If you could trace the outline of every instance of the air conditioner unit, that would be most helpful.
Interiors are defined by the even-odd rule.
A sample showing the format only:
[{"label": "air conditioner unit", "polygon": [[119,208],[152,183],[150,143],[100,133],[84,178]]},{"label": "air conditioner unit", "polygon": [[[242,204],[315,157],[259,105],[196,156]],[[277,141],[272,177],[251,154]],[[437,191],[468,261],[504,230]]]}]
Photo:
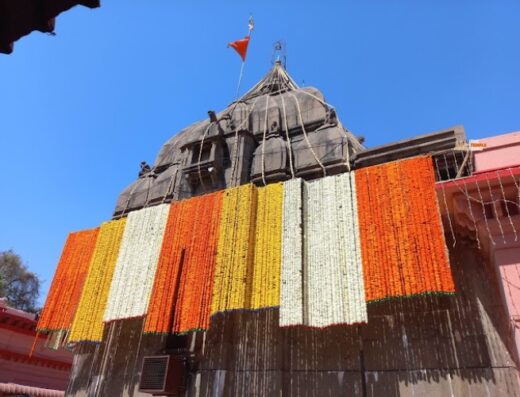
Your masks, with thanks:
[{"label": "air conditioner unit", "polygon": [[145,356],[143,360],[139,388],[139,392],[148,393],[154,395],[176,395],[185,390],[186,370],[186,361],[183,356],[167,355],[159,356]]}]

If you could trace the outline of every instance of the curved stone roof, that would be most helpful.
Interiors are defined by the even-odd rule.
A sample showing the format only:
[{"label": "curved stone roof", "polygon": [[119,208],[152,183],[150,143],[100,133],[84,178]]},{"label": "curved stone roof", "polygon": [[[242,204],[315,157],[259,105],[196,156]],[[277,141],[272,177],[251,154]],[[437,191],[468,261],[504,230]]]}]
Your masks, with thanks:
[{"label": "curved stone roof", "polygon": [[177,133],[162,146],[152,166],[143,170],[138,179],[126,188],[119,197],[114,215],[121,216],[129,211],[162,202],[180,199],[253,181],[260,184],[287,179],[293,176],[312,178],[344,171],[349,168],[348,158],[364,148],[354,136],[338,122],[335,110],[325,102],[323,95],[318,89],[311,87],[299,88],[278,61],[261,81],[239,99],[217,114],[210,114],[208,119],[196,122]]}]

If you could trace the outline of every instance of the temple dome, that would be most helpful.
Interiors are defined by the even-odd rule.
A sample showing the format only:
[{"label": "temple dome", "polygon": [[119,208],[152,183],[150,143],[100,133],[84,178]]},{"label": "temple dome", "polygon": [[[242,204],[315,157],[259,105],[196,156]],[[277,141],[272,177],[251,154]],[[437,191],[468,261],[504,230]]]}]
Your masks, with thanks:
[{"label": "temple dome", "polygon": [[[362,151],[363,147],[353,135],[341,125],[337,118],[335,109],[326,102],[323,95],[318,89],[311,87],[299,88],[280,63],[276,62],[272,69],[252,88],[236,101],[217,114],[211,113],[208,119],[196,122],[177,133],[162,146],[149,172],[144,173],[121,193],[116,205],[115,216],[121,216],[129,211],[162,202],[184,198],[250,182],[261,184],[290,178],[294,175],[310,179],[321,176],[325,167],[331,174],[344,171],[350,167],[347,163],[350,155]],[[262,178],[258,174],[258,164],[268,164],[269,173]],[[268,150],[259,150],[264,144]],[[324,146],[328,150],[320,150]]]}]

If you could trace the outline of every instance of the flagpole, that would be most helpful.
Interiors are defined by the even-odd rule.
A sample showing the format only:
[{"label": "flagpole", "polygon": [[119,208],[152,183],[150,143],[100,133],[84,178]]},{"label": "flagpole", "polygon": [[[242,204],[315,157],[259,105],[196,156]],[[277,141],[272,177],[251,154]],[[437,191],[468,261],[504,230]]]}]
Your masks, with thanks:
[{"label": "flagpole", "polygon": [[239,78],[236,93],[236,100],[238,100],[239,99],[241,83],[242,81],[244,69],[245,61],[243,61],[241,65]]},{"label": "flagpole", "polygon": [[[245,64],[245,55],[243,55],[242,60],[242,62],[240,70],[239,78],[237,86],[236,95],[236,101],[238,101],[240,93],[241,84],[242,82]],[[248,22],[248,35],[245,37],[248,39],[248,43],[249,41],[252,33],[254,29],[254,21],[252,17],[253,16],[250,16]],[[246,47],[246,52],[247,50],[247,45]]]}]

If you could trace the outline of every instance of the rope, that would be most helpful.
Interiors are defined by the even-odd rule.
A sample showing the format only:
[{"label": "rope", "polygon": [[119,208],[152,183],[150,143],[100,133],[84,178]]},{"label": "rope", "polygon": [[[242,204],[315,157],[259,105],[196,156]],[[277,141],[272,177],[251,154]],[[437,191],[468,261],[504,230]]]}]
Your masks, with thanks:
[{"label": "rope", "polygon": [[101,365],[98,381],[96,383],[94,390],[94,396],[98,397],[99,391],[100,381],[103,381],[107,362],[113,340],[114,328],[114,322],[109,323],[108,340],[105,346],[105,351],[104,349]]},{"label": "rope", "polygon": [[321,99],[313,94],[310,93],[304,90],[299,91],[315,99],[325,106],[333,110],[336,110],[336,108],[332,105]]},{"label": "rope", "polygon": [[[350,160],[350,153],[348,152],[349,138],[350,138],[346,130],[341,122],[339,118],[336,113],[336,115],[340,129],[344,134],[347,139],[347,165],[346,163],[349,172],[351,171]],[[330,104],[318,97],[304,90],[299,91],[315,99],[322,104],[332,110],[336,111],[336,107]]]},{"label": "rope", "polygon": [[166,200],[168,196],[169,195],[174,183],[174,178],[176,179],[178,171],[178,168],[170,178],[170,180],[165,194],[161,203],[165,203]]},{"label": "rope", "polygon": [[460,178],[461,177],[467,162],[468,162],[471,152],[471,151],[468,147],[468,149],[465,156],[460,168],[457,173],[456,176],[456,178]]},{"label": "rope", "polygon": [[268,110],[270,95],[267,95],[265,111],[264,124],[264,128],[262,144],[262,154],[261,163],[262,181],[264,186],[266,185],[265,174],[265,146],[266,136],[268,125],[267,127],[268,117]]},{"label": "rope", "polygon": [[239,94],[242,80],[243,76],[245,61],[243,61],[241,65],[239,77],[238,83],[237,85],[236,96],[237,100],[239,98]]},{"label": "rope", "polygon": [[[347,136],[346,143],[346,150],[347,148],[346,155],[346,164],[348,172],[352,171],[351,170],[350,160],[349,145],[349,141],[348,136],[345,132],[346,138]],[[339,126],[342,131],[345,131],[345,130],[343,127],[342,123],[338,120]]]},{"label": "rope", "polygon": [[[90,388],[90,382],[95,362],[96,363],[98,356],[100,348],[100,344],[99,342],[96,346],[94,354],[94,358],[93,356],[92,361],[89,371],[88,379],[87,392],[88,392]],[[70,392],[72,393],[74,390],[72,387]]]},{"label": "rope", "polygon": [[513,173],[511,168],[508,168],[509,171],[513,180],[513,182],[516,188],[520,191],[520,187],[518,183],[517,185],[516,179]]},{"label": "rope", "polygon": [[294,94],[289,92],[289,95],[295,100],[298,112],[298,115],[299,119],[305,139],[309,149],[313,155],[316,161],[322,169],[323,173],[323,176],[326,176],[326,169],[317,156],[312,147],[308,138],[308,137],[302,117],[301,110],[299,102],[297,98]]},{"label": "rope", "polygon": [[[289,159],[289,166],[291,174],[291,178],[294,178],[295,176],[292,157],[292,147],[289,134],[289,130],[288,126],[287,117],[284,98],[282,92],[280,92],[280,97],[282,104],[282,108],[284,120],[284,124],[286,139],[287,152]],[[278,75],[278,83],[279,91],[281,91],[282,83],[283,83],[282,79],[282,75],[280,72]]]},{"label": "rope", "polygon": [[146,320],[146,316],[145,315],[142,319],[142,323],[141,332],[140,332],[138,345],[136,351],[136,358],[135,356],[132,372],[132,374],[135,374],[136,366],[139,356],[141,345],[142,339],[144,332],[144,328]]},{"label": "rope", "polygon": [[146,199],[144,204],[143,207],[146,207],[149,201],[150,195],[151,194],[149,194],[153,178],[152,176],[148,176],[147,193]]},{"label": "rope", "polygon": [[284,125],[286,136],[286,143],[288,148],[289,162],[291,175],[291,179],[295,177],[295,175],[292,157],[293,155],[291,142],[289,134],[289,130],[288,127],[286,110],[284,98],[282,93],[280,96],[282,104],[282,109],[284,117]]},{"label": "rope", "polygon": [[210,122],[205,130],[201,141],[199,153],[198,157],[198,161],[197,165],[199,178],[201,185],[204,191],[206,191],[206,189],[202,176],[200,163],[203,149],[204,141],[207,134],[212,124],[212,122]]},{"label": "rope", "polygon": [[232,180],[236,177],[237,167],[239,139],[239,132],[242,127],[249,121],[249,117],[251,114],[257,102],[260,97],[257,97],[252,103],[251,107],[247,115],[239,126],[236,128],[235,133],[235,138],[234,153],[232,161],[232,167],[231,178]]},{"label": "rope", "polygon": [[[456,239],[451,219],[449,209],[447,202],[446,193],[444,187],[445,186],[441,184],[441,188],[443,200],[443,202],[448,220],[448,222],[453,241],[453,247],[455,247],[456,243]],[[438,170],[439,166],[438,163],[437,158],[435,158],[435,162]]]},{"label": "rope", "polygon": [[346,143],[346,164],[348,168],[348,172],[351,172],[350,156],[349,149],[349,141],[347,138]]},{"label": "rope", "polygon": [[481,205],[484,219],[488,235],[489,235],[492,245],[496,245],[494,240],[491,234],[491,231],[490,231],[488,219],[487,219],[485,211],[485,207],[483,198],[478,182],[475,182],[476,188],[477,186],[477,191],[479,195],[481,201]]},{"label": "rope", "polygon": [[513,182],[517,190],[517,196],[518,204],[515,203],[517,206],[518,207],[520,208],[520,187],[517,183],[516,179],[513,173],[511,168],[508,168],[509,171],[513,180]]},{"label": "rope", "polygon": [[[465,193],[465,197],[467,198],[468,206],[471,218],[474,224],[475,235],[478,249],[482,248],[481,247],[481,246],[478,233],[478,228],[470,200],[470,196],[468,190],[466,182],[463,178],[462,180],[464,185]],[[458,184],[456,180],[455,184],[458,188]]]},{"label": "rope", "polygon": [[[507,203],[505,191],[505,190],[499,173],[497,169],[495,172],[497,176],[501,190],[504,201],[504,205],[507,216],[515,237],[515,242],[519,240],[518,239],[517,231],[512,220]],[[516,187],[516,182],[515,185]]]},{"label": "rope", "polygon": [[[498,216],[498,212],[496,206],[496,201],[495,201],[493,192],[490,184],[489,179],[486,178],[486,182],[489,190],[490,198],[492,201],[494,212]],[[506,243],[506,240],[503,228],[501,219],[497,216],[496,215],[497,222],[502,235],[503,242]]]}]

